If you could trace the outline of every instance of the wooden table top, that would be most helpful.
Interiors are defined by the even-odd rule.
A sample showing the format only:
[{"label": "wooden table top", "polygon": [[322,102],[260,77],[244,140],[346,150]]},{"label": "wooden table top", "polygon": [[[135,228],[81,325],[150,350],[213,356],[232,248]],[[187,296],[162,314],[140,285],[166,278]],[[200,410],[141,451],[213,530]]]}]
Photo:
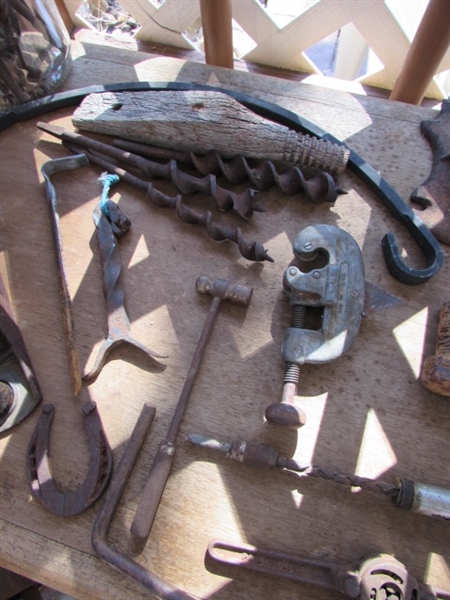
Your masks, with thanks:
[{"label": "wooden table top", "polygon": [[[450,413],[448,400],[426,390],[419,381],[422,359],[434,353],[439,308],[449,297],[450,268],[448,246],[442,270],[428,282],[414,287],[400,283],[388,274],[379,242],[388,230],[393,232],[409,265],[423,266],[419,250],[404,228],[358,178],[346,170],[339,183],[348,193],[331,206],[311,204],[303,195],[288,198],[274,189],[259,195],[264,210],[244,224],[225,214],[228,223],[238,224],[247,237],[262,241],[275,263],[251,263],[240,256],[236,244],[213,242],[201,228],[181,223],[172,210],[153,207],[140,192],[120,182],[111,193],[133,225],[120,244],[125,300],[134,336],[168,358],[157,365],[127,346],[116,350],[96,380],[73,397],[66,353],[57,268],[41,166],[46,160],[68,155],[61,144],[38,130],[35,118],[9,128],[0,135],[1,227],[0,265],[45,400],[56,407],[50,449],[53,475],[62,489],[74,489],[87,475],[88,454],[80,407],[88,398],[96,401],[117,466],[144,402],[157,407],[156,418],[112,523],[108,543],[129,557],[129,529],[158,444],[167,432],[211,301],[194,290],[198,275],[221,277],[254,286],[253,299],[248,309],[224,303],[216,322],[179,433],[174,465],[145,550],[135,561],[190,594],[214,600],[283,599],[338,600],[342,593],[247,572],[214,573],[204,567],[207,544],[215,538],[344,564],[381,551],[399,559],[417,580],[450,591],[450,542],[448,523],[396,508],[387,498],[328,482],[245,466],[182,442],[188,433],[201,433],[225,441],[235,439],[263,441],[299,461],[390,482],[399,477],[450,488]],[[95,36],[83,34],[73,44],[73,66],[64,90],[96,84],[135,81],[174,81],[207,84],[242,91],[300,114],[347,143],[385,177],[405,200],[429,175],[432,157],[428,142],[420,135],[419,121],[436,117],[437,111],[274,78],[140,53],[98,43]],[[292,243],[301,229],[313,223],[335,224],[350,233],[360,245],[365,261],[365,279],[402,298],[402,305],[365,317],[349,352],[330,364],[302,366],[299,392],[308,420],[298,432],[279,429],[263,420],[266,406],[280,399],[284,368],[279,348],[290,319],[290,307],[282,289],[282,275],[293,256]],[[79,516],[64,518],[51,514],[31,495],[25,469],[26,448],[41,412],[40,408],[0,440],[0,565],[83,600],[151,598],[148,591],[98,559],[91,544],[92,527],[103,499]],[[79,356],[83,370],[90,365],[106,333],[106,316],[96,235],[91,213],[100,195],[99,168],[89,167],[55,176]],[[71,128],[72,108],[50,112],[39,119]],[[208,200],[199,196],[192,199],[193,205],[204,210]],[[160,188],[174,194],[172,185],[162,181]]]}]

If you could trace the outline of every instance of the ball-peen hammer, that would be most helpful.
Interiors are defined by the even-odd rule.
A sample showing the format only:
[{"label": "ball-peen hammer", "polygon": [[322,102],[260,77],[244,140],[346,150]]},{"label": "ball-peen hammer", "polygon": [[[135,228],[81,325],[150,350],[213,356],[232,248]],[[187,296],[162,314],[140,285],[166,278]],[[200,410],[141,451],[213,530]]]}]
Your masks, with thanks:
[{"label": "ball-peen hammer", "polygon": [[251,287],[231,283],[223,279],[212,280],[208,277],[199,277],[196,282],[197,291],[204,294],[210,294],[213,298],[179,399],[166,437],[160,444],[152,465],[140,502],[130,529],[136,552],[142,551],[150,533],[163,492],[169,476],[175,453],[175,441],[200,364],[206,346],[222,301],[227,300],[243,306],[249,305],[253,291]]}]

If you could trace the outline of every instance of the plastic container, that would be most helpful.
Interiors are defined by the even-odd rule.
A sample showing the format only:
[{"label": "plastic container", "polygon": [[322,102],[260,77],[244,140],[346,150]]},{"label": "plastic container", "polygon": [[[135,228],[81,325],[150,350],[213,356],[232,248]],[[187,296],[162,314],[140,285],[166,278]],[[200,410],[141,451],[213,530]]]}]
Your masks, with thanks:
[{"label": "plastic container", "polygon": [[38,99],[51,93],[65,80],[71,68],[70,45],[70,37],[53,0],[0,0],[0,110],[5,111],[9,107]]}]

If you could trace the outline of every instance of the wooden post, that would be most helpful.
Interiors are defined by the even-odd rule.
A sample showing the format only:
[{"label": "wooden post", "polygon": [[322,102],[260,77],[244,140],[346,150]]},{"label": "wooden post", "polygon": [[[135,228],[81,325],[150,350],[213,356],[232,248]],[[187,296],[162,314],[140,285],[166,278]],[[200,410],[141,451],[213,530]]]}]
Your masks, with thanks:
[{"label": "wooden post", "polygon": [[405,60],[402,70],[393,88],[390,99],[418,105],[420,104],[431,81],[450,43],[450,0],[430,0]]},{"label": "wooden post", "polygon": [[55,0],[55,3],[58,10],[70,37],[71,36],[72,38],[72,34],[75,27],[74,23],[73,23],[68,10],[63,0]]},{"label": "wooden post", "polygon": [[212,65],[233,68],[232,21],[232,17],[230,0],[200,0],[201,15],[205,47],[205,56],[207,64]]}]

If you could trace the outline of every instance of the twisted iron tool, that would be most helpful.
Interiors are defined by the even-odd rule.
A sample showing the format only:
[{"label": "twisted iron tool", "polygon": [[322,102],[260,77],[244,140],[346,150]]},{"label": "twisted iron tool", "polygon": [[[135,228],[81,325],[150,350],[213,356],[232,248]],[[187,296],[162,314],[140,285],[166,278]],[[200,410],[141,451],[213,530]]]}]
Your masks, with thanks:
[{"label": "twisted iron tool", "polygon": [[[181,195],[170,197],[159,190],[151,183],[141,180],[125,170],[109,162],[97,154],[87,150],[83,149],[90,162],[109,172],[113,173],[132,186],[145,192],[152,204],[161,208],[174,208],[179,219],[184,223],[203,226],[209,237],[216,241],[228,240],[237,244],[241,255],[249,261],[265,261],[274,262],[260,242],[256,241],[249,241],[245,239],[240,228],[236,227],[228,227],[214,222],[211,211],[200,213],[183,204]],[[68,149],[75,153],[80,152],[80,147],[71,143],[63,142]]]},{"label": "twisted iron tool", "polygon": [[383,494],[395,498],[399,492],[399,486],[362,477],[316,466],[308,465],[300,465],[296,460],[283,456],[273,448],[263,443],[242,441],[220,442],[209,437],[196,434],[186,436],[186,441],[198,446],[218,451],[224,453],[226,457],[241,462],[268,468],[276,468],[293,472],[302,476],[320,478],[351,487],[359,487],[363,490]]},{"label": "twisted iron tool", "polygon": [[243,218],[247,219],[251,217],[254,211],[263,211],[254,201],[255,190],[248,188],[241,193],[236,193],[220,186],[217,182],[215,175],[209,174],[201,178],[184,172],[179,169],[175,160],[170,160],[166,163],[162,164],[98,141],[70,131],[62,127],[39,122],[36,127],[64,141],[69,141],[111,157],[117,160],[133,166],[146,176],[170,180],[183,195],[191,195],[197,192],[210,196],[215,202],[219,209],[225,211],[234,210]]},{"label": "twisted iron tool", "polygon": [[293,474],[299,477],[312,477],[324,479],[351,487],[358,487],[365,491],[382,494],[391,498],[397,507],[427,516],[446,520],[450,520],[450,490],[426,484],[418,483],[406,478],[398,478],[392,484],[317,466],[307,465],[300,465],[296,460],[285,457],[269,446],[263,443],[242,441],[220,442],[209,437],[196,434],[186,436],[186,441],[198,446],[215,450],[224,453],[226,457],[244,463],[265,468],[276,468]]},{"label": "twisted iron tool", "polygon": [[106,175],[103,179],[104,189],[101,202],[95,207],[93,217],[98,237],[103,275],[103,287],[108,317],[108,336],[100,348],[92,368],[82,379],[89,380],[98,375],[111,351],[120,344],[127,343],[139,349],[152,358],[165,358],[165,356],[156,353],[134,338],[130,332],[130,322],[124,306],[124,289],[120,279],[121,270],[120,255],[117,239],[125,234],[131,226],[131,222],[120,210],[117,204],[106,198],[110,186],[120,180],[116,175]]},{"label": "twisted iron tool", "polygon": [[328,172],[320,171],[314,174],[311,178],[307,179],[300,168],[292,165],[280,173],[272,161],[258,161],[252,160],[253,167],[246,157],[239,155],[225,161],[216,150],[212,150],[205,155],[197,154],[191,151],[182,152],[120,139],[113,140],[113,146],[154,160],[173,160],[194,168],[200,174],[204,176],[210,174],[217,175],[221,174],[226,180],[233,184],[238,184],[249,179],[252,186],[259,191],[264,191],[275,185],[284,194],[290,196],[303,192],[308,199],[316,203],[327,202],[332,203],[336,201],[338,195],[347,193],[337,185],[334,179]]}]

